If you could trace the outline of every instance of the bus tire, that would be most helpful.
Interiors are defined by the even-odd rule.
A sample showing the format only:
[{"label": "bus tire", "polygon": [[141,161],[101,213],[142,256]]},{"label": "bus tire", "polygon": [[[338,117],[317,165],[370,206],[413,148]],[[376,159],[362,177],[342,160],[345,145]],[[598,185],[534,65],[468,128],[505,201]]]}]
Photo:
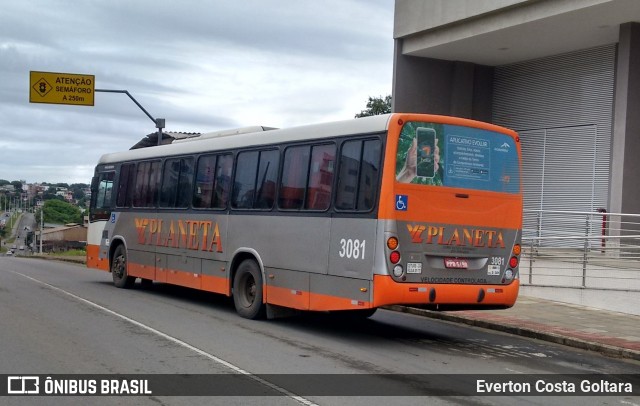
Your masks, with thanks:
[{"label": "bus tire", "polygon": [[111,264],[111,271],[114,285],[119,288],[128,288],[132,287],[135,282],[136,278],[128,275],[127,266],[128,266],[127,261],[126,248],[122,245],[118,245],[115,250],[113,256]]},{"label": "bus tire", "polygon": [[237,312],[241,317],[249,319],[259,319],[264,317],[265,313],[265,307],[263,303],[263,290],[262,275],[259,266],[254,260],[246,259],[240,263],[234,277],[233,286],[233,298],[235,307]]}]

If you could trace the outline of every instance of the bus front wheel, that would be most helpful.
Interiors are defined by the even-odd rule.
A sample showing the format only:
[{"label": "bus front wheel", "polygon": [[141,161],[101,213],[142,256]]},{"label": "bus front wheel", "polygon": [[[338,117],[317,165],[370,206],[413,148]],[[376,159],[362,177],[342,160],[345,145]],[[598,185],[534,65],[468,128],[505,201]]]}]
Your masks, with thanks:
[{"label": "bus front wheel", "polygon": [[135,277],[129,276],[127,270],[127,263],[126,250],[123,245],[120,245],[115,249],[111,265],[111,270],[113,281],[115,286],[119,288],[129,288],[133,285],[135,281]]},{"label": "bus front wheel", "polygon": [[263,290],[262,275],[258,264],[253,260],[248,259],[241,262],[234,277],[233,292],[233,298],[235,307],[238,314],[242,317],[250,319],[256,319],[263,318],[265,314],[265,307],[263,303]]}]

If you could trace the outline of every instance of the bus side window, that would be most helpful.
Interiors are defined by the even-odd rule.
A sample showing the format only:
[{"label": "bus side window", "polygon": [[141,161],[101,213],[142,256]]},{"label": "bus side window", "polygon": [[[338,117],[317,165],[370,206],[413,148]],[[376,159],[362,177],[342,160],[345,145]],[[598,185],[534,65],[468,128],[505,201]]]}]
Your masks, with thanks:
[{"label": "bus side window", "polygon": [[335,144],[310,145],[288,147],[285,151],[283,169],[279,191],[278,208],[286,210],[326,210],[330,207],[335,157]]},{"label": "bus side window", "polygon": [[308,175],[310,146],[296,146],[294,147],[288,147],[285,151],[282,176],[279,188],[279,194],[278,205],[280,209],[291,210],[300,210],[303,206],[305,190]]},{"label": "bus side window", "polygon": [[344,210],[370,211],[374,207],[378,184],[380,165],[380,156],[381,146],[379,140],[355,140],[344,142],[341,149],[337,191],[335,204],[337,209]]},{"label": "bus side window", "polygon": [[360,184],[358,197],[357,210],[369,211],[374,207],[378,188],[378,183],[380,167],[381,143],[379,140],[368,140],[364,142],[361,167]]},{"label": "bus side window", "polygon": [[350,141],[343,143],[341,151],[338,178],[338,185],[336,199],[336,208],[343,210],[354,210],[356,206],[357,191],[362,145],[362,141]]},{"label": "bus side window", "polygon": [[265,151],[251,151],[238,154],[232,200],[232,207],[242,209],[272,209],[275,197],[275,187],[277,178],[279,163],[279,150],[267,150]]},{"label": "bus side window", "polygon": [[331,202],[331,194],[332,190],[336,149],[335,144],[314,146],[312,149],[311,161],[305,205],[305,209],[316,210],[327,210]]},{"label": "bus side window", "polygon": [[215,177],[214,195],[211,203],[211,207],[214,208],[222,209],[226,208],[229,197],[232,182],[231,181],[233,158],[231,154],[220,155],[217,163]]},{"label": "bus side window", "polygon": [[275,201],[275,194],[279,164],[279,150],[269,150],[267,151],[261,151],[260,155],[258,175],[256,181],[256,196],[254,204],[254,208],[263,209],[272,209]]},{"label": "bus side window", "polygon": [[194,208],[207,208],[211,207],[213,196],[214,187],[217,156],[213,155],[209,155],[205,156],[201,156],[198,161],[193,199],[192,203]]},{"label": "bus side window", "polygon": [[162,179],[162,183],[159,206],[169,208],[187,208],[191,199],[193,176],[193,158],[175,158],[166,160]]},{"label": "bus side window", "polygon": [[149,162],[142,162],[138,164],[136,172],[133,203],[134,207],[154,207],[157,198],[158,190],[158,186],[160,178],[160,161],[153,161]]},{"label": "bus side window", "polygon": [[135,165],[132,163],[128,164],[123,164],[120,169],[116,199],[116,207],[129,207],[131,204],[131,188],[133,184],[133,180],[135,172]]},{"label": "bus side window", "polygon": [[245,209],[252,208],[255,191],[255,185],[259,152],[257,151],[250,151],[248,152],[242,152],[238,154],[236,165],[236,169],[234,181],[232,201],[232,208]]}]

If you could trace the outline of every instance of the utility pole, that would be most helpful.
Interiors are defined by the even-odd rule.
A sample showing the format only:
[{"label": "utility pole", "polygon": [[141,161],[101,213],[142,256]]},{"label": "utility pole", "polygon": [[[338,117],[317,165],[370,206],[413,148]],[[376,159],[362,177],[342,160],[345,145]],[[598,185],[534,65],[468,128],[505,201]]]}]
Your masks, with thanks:
[{"label": "utility pole", "polygon": [[41,209],[41,215],[40,234],[39,253],[42,254],[43,252],[43,237],[44,221],[43,223],[44,215],[44,204]]}]

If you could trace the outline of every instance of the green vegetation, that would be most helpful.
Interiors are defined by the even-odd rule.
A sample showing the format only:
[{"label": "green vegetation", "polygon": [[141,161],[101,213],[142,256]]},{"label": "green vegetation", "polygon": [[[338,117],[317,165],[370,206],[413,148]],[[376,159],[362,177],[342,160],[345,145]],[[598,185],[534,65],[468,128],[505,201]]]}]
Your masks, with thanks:
[{"label": "green vegetation", "polygon": [[70,223],[83,224],[83,218],[80,209],[76,206],[60,200],[54,199],[44,201],[44,221],[48,223],[61,224],[66,224]]},{"label": "green vegetation", "polygon": [[75,250],[70,250],[66,251],[58,252],[54,255],[60,256],[64,256],[81,257],[85,257],[87,252],[83,249],[73,249]]},{"label": "green vegetation", "polygon": [[382,98],[382,96],[375,98],[369,97],[368,101],[366,105],[366,109],[355,115],[355,118],[360,118],[364,117],[384,114],[391,113],[391,105],[392,99],[391,95],[387,95],[386,97]]}]

